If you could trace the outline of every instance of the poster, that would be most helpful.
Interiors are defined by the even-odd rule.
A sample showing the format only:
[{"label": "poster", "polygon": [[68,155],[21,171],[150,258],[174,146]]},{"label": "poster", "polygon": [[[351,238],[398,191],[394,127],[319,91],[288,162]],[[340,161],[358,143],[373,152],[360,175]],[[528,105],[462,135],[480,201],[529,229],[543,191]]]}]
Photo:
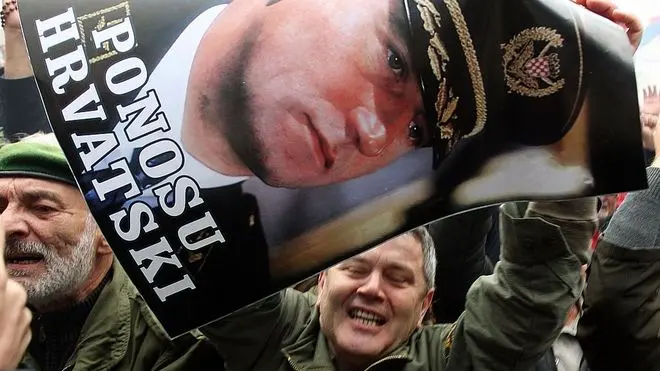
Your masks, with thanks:
[{"label": "poster", "polygon": [[646,187],[632,51],[622,29],[566,0],[498,1],[414,0],[237,0],[233,1],[115,0],[21,0],[21,18],[30,58],[50,123],[67,156],[91,210],[121,264],[171,337],[205,324],[301,280],[330,265],[410,229],[454,213],[507,200],[556,199],[633,190]]}]

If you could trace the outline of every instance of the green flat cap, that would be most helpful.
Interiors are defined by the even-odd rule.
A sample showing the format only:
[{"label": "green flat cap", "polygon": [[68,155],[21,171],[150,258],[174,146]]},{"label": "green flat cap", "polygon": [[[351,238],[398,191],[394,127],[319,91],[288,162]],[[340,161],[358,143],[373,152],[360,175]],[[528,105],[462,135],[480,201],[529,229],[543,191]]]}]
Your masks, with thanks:
[{"label": "green flat cap", "polygon": [[77,188],[77,184],[63,152],[59,146],[48,143],[42,143],[30,140],[22,140],[24,141],[5,145],[0,148],[0,177],[23,177],[38,178],[63,182],[73,186]]}]

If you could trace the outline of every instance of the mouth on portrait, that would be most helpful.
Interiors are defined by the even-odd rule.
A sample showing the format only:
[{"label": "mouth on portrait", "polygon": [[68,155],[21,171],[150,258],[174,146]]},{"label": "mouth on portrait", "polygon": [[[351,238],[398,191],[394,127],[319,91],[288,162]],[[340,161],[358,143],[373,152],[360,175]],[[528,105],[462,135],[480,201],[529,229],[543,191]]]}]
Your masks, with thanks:
[{"label": "mouth on portrait", "polygon": [[322,133],[316,126],[310,115],[304,112],[304,122],[311,134],[312,138],[312,147],[318,166],[328,171],[333,167],[336,159],[336,154],[326,137]]}]

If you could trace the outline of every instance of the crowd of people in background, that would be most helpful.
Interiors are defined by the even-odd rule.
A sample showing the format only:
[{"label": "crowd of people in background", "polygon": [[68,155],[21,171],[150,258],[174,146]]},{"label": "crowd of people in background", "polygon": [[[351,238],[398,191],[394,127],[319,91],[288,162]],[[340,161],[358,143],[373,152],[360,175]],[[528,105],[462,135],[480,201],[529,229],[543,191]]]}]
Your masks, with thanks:
[{"label": "crowd of people in background", "polygon": [[[645,88],[640,120],[647,163],[648,190],[578,200],[510,203],[475,210],[420,227],[342,262],[295,286],[179,338],[169,339],[117,261],[87,207],[63,153],[51,131],[32,73],[21,30],[16,0],[3,0],[4,56],[0,80],[0,126],[5,141],[0,148],[0,370],[226,370],[230,371],[311,370],[429,370],[660,371],[660,156],[654,154],[660,146],[660,93],[655,86]],[[610,19],[616,8],[605,0],[586,0],[581,4]],[[625,25],[634,48],[642,37],[637,18]]]}]

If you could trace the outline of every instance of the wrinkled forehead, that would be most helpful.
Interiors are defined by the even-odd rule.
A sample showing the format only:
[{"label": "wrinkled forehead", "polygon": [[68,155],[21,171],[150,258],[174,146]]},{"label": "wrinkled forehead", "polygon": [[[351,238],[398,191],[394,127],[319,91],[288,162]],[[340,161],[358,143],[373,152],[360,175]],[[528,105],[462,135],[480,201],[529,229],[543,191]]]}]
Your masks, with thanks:
[{"label": "wrinkled forehead", "polygon": [[13,196],[21,198],[29,197],[33,199],[45,198],[46,199],[58,200],[72,206],[84,206],[85,202],[79,190],[71,185],[58,181],[39,178],[25,177],[18,177],[0,176],[0,197],[6,199]]}]

